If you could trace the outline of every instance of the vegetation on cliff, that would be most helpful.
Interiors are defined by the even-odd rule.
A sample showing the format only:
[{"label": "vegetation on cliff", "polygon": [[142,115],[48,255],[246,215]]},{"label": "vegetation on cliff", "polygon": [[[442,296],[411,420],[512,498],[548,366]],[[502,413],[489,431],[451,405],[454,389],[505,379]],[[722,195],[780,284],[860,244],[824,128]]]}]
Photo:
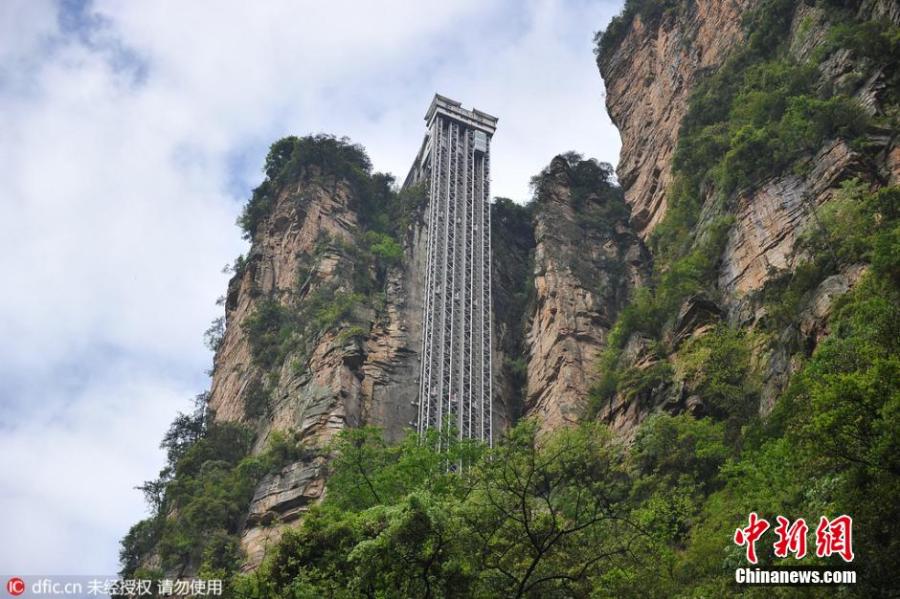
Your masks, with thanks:
[{"label": "vegetation on cliff", "polygon": [[622,12],[611,20],[605,31],[599,31],[595,36],[595,53],[599,62],[617,49],[634,23],[635,18],[639,18],[644,27],[651,30],[655,30],[664,16],[668,14],[673,14],[679,7],[683,7],[684,3],[680,0],[626,0]]},{"label": "vegetation on cliff", "polygon": [[[702,399],[705,411],[725,425],[723,441],[728,459],[704,475],[701,490],[694,483],[667,481],[656,500],[644,505],[671,516],[650,554],[661,560],[648,568],[627,569],[612,596],[720,596],[733,591],[728,582],[734,569],[744,563],[736,547],[723,548],[735,527],[752,510],[771,520],[778,514],[815,521],[820,515],[853,514],[857,548],[865,547],[865,558],[853,563],[861,582],[852,590],[862,596],[888,595],[893,585],[890,572],[898,567],[896,545],[900,480],[895,459],[882,451],[898,444],[900,388],[897,384],[900,250],[897,212],[900,190],[877,181],[848,180],[825,207],[814,210],[813,224],[802,235],[797,249],[804,258],[796,269],[774,276],[757,297],[767,312],[754,331],[721,322],[685,343],[672,329],[684,303],[700,296],[718,301],[717,269],[736,200],[778,173],[805,173],[812,155],[832,139],[842,139],[865,155],[870,133],[896,129],[898,27],[883,21],[855,21],[856,3],[821,2],[829,18],[828,31],[807,62],[798,61],[789,51],[794,12],[799,3],[788,0],[766,0],[745,17],[747,43],[695,88],[680,132],[666,214],[650,239],[655,271],[651,287],[640,290],[612,329],[592,399],[595,412],[617,395],[643,395],[650,389],[684,388]],[[853,290],[838,300],[828,323],[830,335],[812,352],[789,339],[815,289],[828,277],[860,263],[869,269]],[[789,352],[799,368],[768,419],[758,416],[760,362],[752,356],[766,346]],[[628,3],[622,17],[598,38],[598,61],[616,50],[636,14],[658,26],[662,10],[688,10],[680,3]],[[859,80],[882,71],[886,82],[879,112],[868,115],[852,95]],[[821,64],[841,50],[850,52],[860,77],[839,87],[827,83]],[[624,353],[627,344],[638,337],[656,358],[651,366],[634,367]],[[770,550],[760,563],[780,564]],[[649,423],[637,434],[639,447]]]},{"label": "vegetation on cliff", "polygon": [[[180,414],[171,426],[161,446],[167,451],[167,463],[156,480],[145,483],[142,487],[152,511],[150,517],[133,526],[122,542],[120,556],[123,576],[161,578],[166,573],[197,572],[210,577],[229,575],[238,568],[243,558],[239,549],[239,533],[256,486],[264,475],[300,458],[303,452],[288,436],[273,434],[266,451],[250,456],[253,433],[249,428],[238,424],[209,422],[205,406],[201,404],[193,414]],[[154,554],[159,558],[154,564],[144,561]]]},{"label": "vegetation on cliff", "polygon": [[[717,267],[733,219],[729,214],[737,197],[774,175],[792,169],[800,171],[809,167],[808,157],[828,140],[840,137],[858,146],[871,120],[846,92],[839,93],[822,84],[819,63],[839,49],[841,42],[859,46],[856,36],[846,32],[870,29],[864,24],[841,24],[827,36],[828,41],[809,62],[798,63],[787,51],[790,40],[789,30],[796,3],[791,0],[766,0],[746,17],[748,44],[734,52],[722,66],[700,83],[691,95],[687,114],[682,124],[673,164],[674,183],[668,193],[668,211],[649,239],[655,268],[653,284],[640,292],[622,314],[612,332],[602,368],[605,378],[615,378],[623,347],[635,332],[663,342],[664,328],[672,322],[684,302],[694,296],[718,297]],[[614,380],[606,380],[594,393],[594,407],[609,399],[617,387]],[[819,271],[815,284],[848,263],[846,258]],[[890,54],[867,66],[871,71],[883,67]],[[850,18],[849,12],[831,9],[835,17]],[[608,42],[600,35],[600,52]],[[825,254],[824,250],[813,254],[815,261]],[[801,275],[809,273],[809,267],[801,267]],[[890,27],[878,25],[879,32]],[[895,95],[887,100],[897,104]]]},{"label": "vegetation on cliff", "polygon": [[[424,190],[420,185],[398,191],[392,175],[372,172],[370,161],[364,149],[346,139],[325,135],[286,137],[272,144],[265,162],[265,180],[253,192],[238,221],[247,239],[253,239],[269,219],[277,201],[304,203],[310,201],[299,189],[317,185],[332,189],[344,184],[349,190],[352,208],[359,219],[351,240],[322,235],[314,251],[304,256],[295,289],[279,290],[260,300],[242,326],[249,343],[254,365],[266,373],[276,372],[290,357],[294,372],[305,372],[310,352],[324,333],[337,330],[340,343],[365,336],[383,306],[388,271],[401,264],[405,239],[409,225],[423,206]],[[248,418],[255,418],[266,414],[270,389],[276,381],[271,376],[257,378],[246,390],[244,399]],[[336,276],[327,281],[319,281],[317,268],[324,257],[337,255],[343,265]],[[235,267],[235,277],[243,277],[243,271]]]},{"label": "vegetation on cliff", "polygon": [[534,203],[520,205],[507,198],[497,197],[491,206],[492,292],[494,326],[496,347],[504,355],[504,362],[494,366],[499,366],[501,384],[505,386],[500,392],[509,402],[508,409],[514,419],[518,419],[524,401],[527,373],[525,331],[527,317],[533,301],[534,290],[531,280],[533,275],[535,242],[533,225]]}]

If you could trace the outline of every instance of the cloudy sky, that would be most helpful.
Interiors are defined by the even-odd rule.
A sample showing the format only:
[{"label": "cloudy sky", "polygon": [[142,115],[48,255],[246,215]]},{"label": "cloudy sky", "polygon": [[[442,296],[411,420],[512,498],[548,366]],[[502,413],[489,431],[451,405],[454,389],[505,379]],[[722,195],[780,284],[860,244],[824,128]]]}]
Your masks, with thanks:
[{"label": "cloudy sky", "polygon": [[233,222],[255,184],[269,143],[284,135],[328,132],[348,136],[367,147],[376,169],[404,176],[424,132],[423,114],[435,90],[501,118],[493,144],[493,193],[525,201],[528,179],[560,152],[573,149],[615,164],[620,142],[604,111],[602,82],[593,63],[591,37],[620,9],[620,0],[284,1],[83,1],[1,0],[0,5],[0,427],[0,574],[111,574],[117,571],[118,539],[147,511],[136,485],[155,476],[164,461],[157,443],[178,409],[187,410],[192,396],[206,389],[211,358],[201,334],[222,309],[214,304],[227,285],[221,267],[246,249]]}]

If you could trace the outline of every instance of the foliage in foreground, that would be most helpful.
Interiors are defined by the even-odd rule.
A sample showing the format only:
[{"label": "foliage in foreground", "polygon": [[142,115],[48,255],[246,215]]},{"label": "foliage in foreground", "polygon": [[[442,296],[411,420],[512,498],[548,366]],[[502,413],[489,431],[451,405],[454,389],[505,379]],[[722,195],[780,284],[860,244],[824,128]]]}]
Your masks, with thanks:
[{"label": "foliage in foreground", "polygon": [[[748,596],[797,596],[801,591],[792,588],[740,589],[733,584],[734,569],[745,565],[743,550],[732,543],[733,529],[744,525],[751,510],[772,521],[777,514],[814,522],[822,515],[852,514],[859,583],[840,592],[858,597],[890,594],[898,551],[900,483],[897,432],[900,428],[900,295],[891,270],[877,268],[843,300],[832,322],[835,331],[812,356],[769,421],[746,424],[735,439],[728,434],[725,421],[658,414],[645,422],[629,450],[616,443],[605,428],[590,423],[539,438],[531,421],[520,424],[494,449],[454,444],[442,454],[435,436],[420,444],[414,436],[397,445],[386,444],[376,429],[348,430],[337,441],[327,497],[297,528],[289,530],[257,572],[233,577],[231,591],[237,597],[665,597],[724,596],[741,590]],[[793,563],[773,556],[770,543],[759,543],[760,567]],[[840,560],[809,556],[801,563],[842,568]]]},{"label": "foliage in foreground", "polygon": [[534,423],[526,423],[514,429],[496,449],[454,443],[444,452],[436,450],[436,436],[421,443],[412,435],[399,446],[385,445],[376,429],[348,430],[336,444],[337,455],[326,501],[308,514],[299,528],[289,531],[258,572],[235,579],[235,593],[247,597],[530,597],[551,593],[559,596],[588,594],[593,580],[624,555],[635,530],[627,519],[628,480],[621,449],[604,428],[586,425],[539,441]]}]

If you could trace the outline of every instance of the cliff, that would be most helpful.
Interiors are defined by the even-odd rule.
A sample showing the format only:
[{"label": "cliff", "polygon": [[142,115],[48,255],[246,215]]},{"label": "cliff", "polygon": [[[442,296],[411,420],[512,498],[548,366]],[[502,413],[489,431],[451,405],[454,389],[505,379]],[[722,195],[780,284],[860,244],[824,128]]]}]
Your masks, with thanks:
[{"label": "cliff", "polygon": [[622,143],[617,173],[627,201],[632,207],[632,223],[642,237],[646,238],[665,213],[667,192],[672,182],[672,162],[682,121],[688,109],[688,97],[702,74],[718,67],[745,35],[741,25],[743,13],[754,0],[711,0],[684,4],[684,10],[676,15],[672,8],[683,6],[676,2],[645,3],[647,10],[623,14],[609,29],[622,39],[609,40],[597,61],[606,87],[606,109],[613,123],[619,131]]},{"label": "cliff", "polygon": [[596,363],[610,329],[636,287],[643,283],[649,271],[649,258],[643,245],[629,225],[629,211],[621,196],[621,190],[610,182],[611,168],[572,154],[556,157],[535,180],[534,221],[535,251],[532,277],[533,297],[525,340],[527,379],[525,394],[525,415],[538,421],[541,430],[548,431],[576,423],[584,416],[589,390],[596,377]]},{"label": "cliff", "polygon": [[[224,301],[225,317],[221,331],[208,333],[215,350],[210,389],[194,421],[177,420],[163,444],[170,449],[170,463],[158,479],[147,484],[159,489],[190,479],[204,485],[204,473],[183,472],[184,451],[172,451],[168,443],[185,435],[184,424],[206,432],[191,436],[184,446],[201,445],[220,433],[240,431],[238,447],[246,440],[251,444],[234,457],[230,475],[254,468],[240,484],[247,486],[243,496],[235,499],[234,514],[222,524],[225,536],[238,542],[227,551],[246,569],[254,569],[288,529],[324,496],[329,464],[328,448],[338,433],[347,428],[377,427],[393,443],[407,435],[416,417],[426,251],[425,196],[420,186],[397,192],[392,177],[372,172],[365,151],[343,139],[318,136],[284,139],[273,144],[265,165],[266,179],[253,193],[239,222],[251,244],[248,254],[237,259]],[[509,202],[492,206],[498,256],[494,272],[495,313],[505,315],[497,321],[495,429],[502,433],[522,412],[520,373],[515,366],[522,352],[522,322],[533,241],[532,224],[519,207]],[[194,575],[205,567],[206,541],[190,538],[186,549],[171,547],[175,528],[189,526],[188,506],[202,495],[171,499],[172,492],[155,500],[160,511],[152,522],[159,527],[132,558],[133,567],[160,569],[172,576]]]},{"label": "cliff", "polygon": [[[398,439],[415,413],[417,355],[420,331],[423,239],[420,215],[413,206],[406,229],[397,231],[402,257],[380,262],[371,252],[372,224],[366,217],[381,190],[372,191],[353,177],[310,164],[293,176],[270,186],[271,207],[254,229],[250,253],[241,262],[228,288],[225,334],[215,357],[209,406],[217,421],[244,422],[255,429],[255,451],[264,450],[274,432],[291,433],[299,445],[312,449],[323,449],[337,432],[348,426],[379,425],[391,439]],[[268,474],[255,491],[240,541],[251,566],[261,559],[266,544],[277,539],[280,528],[298,518],[309,505],[321,497],[324,487],[323,460],[319,457],[287,464],[281,471]]]},{"label": "cliff", "polygon": [[[133,567],[160,568],[171,576],[194,575],[211,564],[205,553],[214,543],[220,559],[239,561],[246,568],[254,568],[282,532],[324,496],[329,447],[336,434],[348,427],[377,426],[394,442],[404,436],[415,414],[424,275],[423,192],[419,187],[396,193],[391,176],[373,173],[363,148],[329,136],[283,139],[273,145],[265,165],[266,177],[250,199],[239,222],[251,244],[248,254],[237,259],[225,299],[224,330],[211,332],[215,352],[210,391],[197,414],[178,418],[163,443],[169,452],[169,466],[146,486],[167,491],[155,500],[158,512],[134,542],[142,547],[126,561]],[[188,468],[192,453],[216,455],[225,450],[227,457],[217,462],[222,471]],[[211,524],[220,532],[222,545],[179,530]],[[209,487],[224,495],[225,514],[215,510],[206,516]]]},{"label": "cliff", "polygon": [[[682,124],[690,105],[689,98],[700,80],[719,69],[732,54],[746,42],[746,16],[760,3],[756,0],[710,0],[702,2],[628,2],[626,11],[609,26],[606,41],[598,55],[598,65],[606,86],[606,108],[621,136],[622,146],[617,175],[633,214],[632,223],[645,239],[665,215],[672,178],[673,160]],[[870,112],[884,112],[883,97],[887,73],[883,64],[868,73],[863,81],[856,80],[861,74],[860,57],[845,49],[829,57],[823,65],[823,86],[855,80],[854,95],[862,100]],[[805,60],[826,43],[829,24],[825,9],[799,2],[789,18],[790,52],[794,58]],[[888,0],[854,2],[854,17],[861,20],[886,20],[896,23],[898,18],[897,4]],[[898,150],[895,143],[889,150],[890,169],[897,173]],[[775,45],[784,40],[766,40]]]},{"label": "cliff", "polygon": [[[635,231],[653,247],[656,264],[650,300],[632,309],[642,316],[652,312],[651,323],[623,323],[617,346],[601,368],[606,388],[595,395],[595,413],[629,438],[648,414],[659,409],[707,414],[717,412],[685,373],[683,343],[726,325],[744,337],[750,356],[745,363],[760,391],[759,410],[767,414],[804,357],[827,335],[831,305],[865,273],[864,259],[845,257],[826,262],[810,250],[810,239],[830,234],[823,218],[848,198],[847,181],[855,181],[870,191],[898,183],[898,144],[892,119],[896,104],[896,66],[886,45],[875,51],[879,34],[898,24],[896,3],[867,1],[832,7],[822,3],[713,0],[706,2],[627,3],[625,10],[598,39],[597,62],[607,88],[607,108],[623,139],[618,172]],[[807,280],[790,317],[772,318],[784,284],[800,269]]]}]

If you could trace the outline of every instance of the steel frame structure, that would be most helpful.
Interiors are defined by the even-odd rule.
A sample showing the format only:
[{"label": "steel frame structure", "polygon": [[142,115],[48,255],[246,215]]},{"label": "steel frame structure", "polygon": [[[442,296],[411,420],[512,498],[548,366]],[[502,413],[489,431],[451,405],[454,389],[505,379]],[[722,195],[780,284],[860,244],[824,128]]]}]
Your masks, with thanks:
[{"label": "steel frame structure", "polygon": [[404,186],[424,181],[428,191],[427,233],[427,262],[424,293],[423,332],[416,428],[420,434],[432,429],[491,444],[493,439],[492,420],[492,341],[490,179],[490,142],[498,119],[480,111],[463,109],[460,103],[436,94],[426,114],[427,134]]}]

